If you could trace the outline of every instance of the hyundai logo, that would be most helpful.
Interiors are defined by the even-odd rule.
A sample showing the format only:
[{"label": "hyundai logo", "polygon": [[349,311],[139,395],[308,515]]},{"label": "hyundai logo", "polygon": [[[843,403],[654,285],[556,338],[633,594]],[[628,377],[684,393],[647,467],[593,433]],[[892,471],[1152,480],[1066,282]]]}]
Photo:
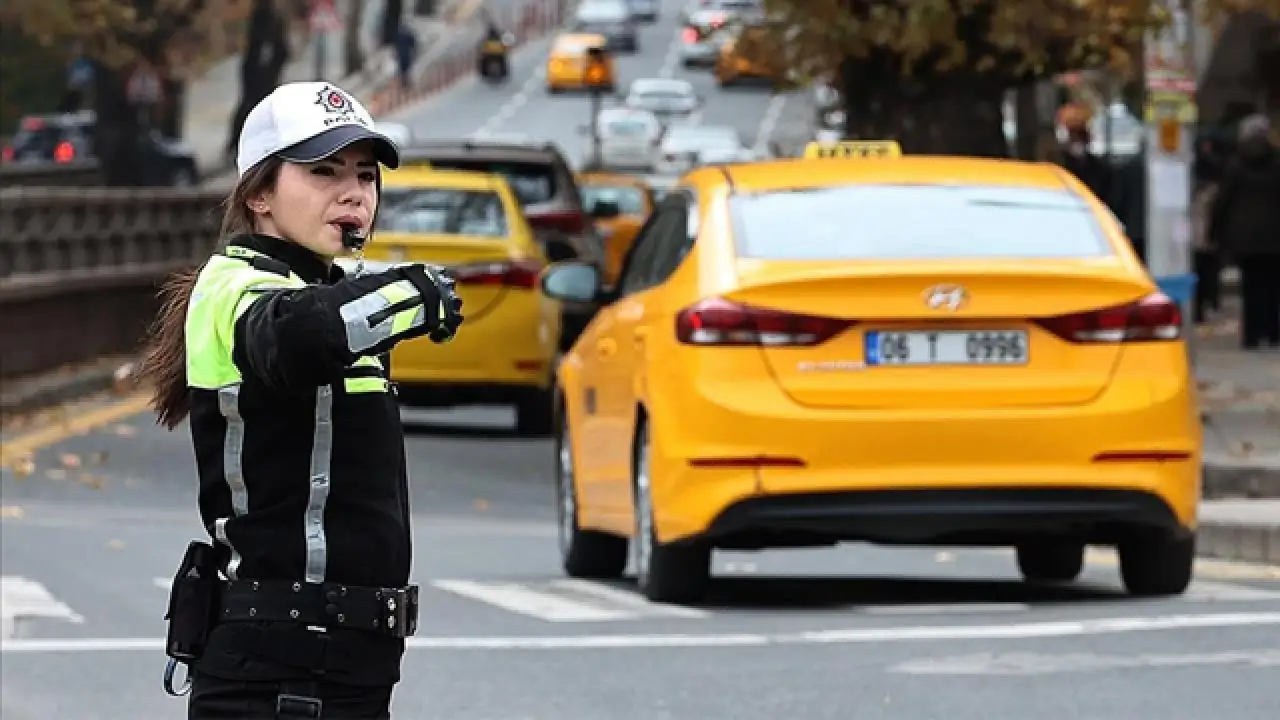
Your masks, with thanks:
[{"label": "hyundai logo", "polygon": [[968,303],[968,292],[960,285],[938,285],[926,290],[924,294],[925,303],[929,308],[939,310],[956,311]]}]

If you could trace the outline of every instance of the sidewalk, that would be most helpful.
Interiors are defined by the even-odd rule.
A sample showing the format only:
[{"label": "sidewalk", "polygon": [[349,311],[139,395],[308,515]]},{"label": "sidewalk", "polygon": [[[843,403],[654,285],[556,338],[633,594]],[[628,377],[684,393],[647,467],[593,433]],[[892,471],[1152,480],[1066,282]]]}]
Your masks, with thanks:
[{"label": "sidewalk", "polygon": [[[188,102],[184,119],[184,140],[196,153],[204,184],[220,185],[231,168],[223,153],[231,120],[240,98],[239,67],[241,56],[235,55],[215,64],[203,77],[189,84],[187,96],[193,100]],[[394,77],[394,65],[387,50],[375,48],[374,39],[382,11],[382,1],[370,0],[364,6],[361,33],[366,62],[363,71],[355,75],[343,77],[343,29],[327,34],[322,79],[334,82],[364,101]],[[476,4],[462,0],[445,0],[437,10],[438,18],[407,16],[405,21],[418,35],[420,52],[415,71],[430,61],[432,51],[446,35],[446,23],[438,17],[456,16],[455,9],[465,3],[473,12]],[[317,79],[314,41],[308,38],[294,37],[289,61],[282,75],[283,82]],[[336,0],[338,15],[345,19],[349,0]]]},{"label": "sidewalk", "polygon": [[1280,354],[1252,353],[1240,350],[1238,340],[1238,297],[1225,296],[1222,317],[1199,328],[1193,343],[1193,355],[1204,419],[1204,491],[1207,498],[1280,498]]}]

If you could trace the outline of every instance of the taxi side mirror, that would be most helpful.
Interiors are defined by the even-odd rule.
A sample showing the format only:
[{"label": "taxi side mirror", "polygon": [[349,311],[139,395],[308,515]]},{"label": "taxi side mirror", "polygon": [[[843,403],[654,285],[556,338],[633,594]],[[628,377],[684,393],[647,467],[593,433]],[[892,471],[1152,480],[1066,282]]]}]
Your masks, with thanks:
[{"label": "taxi side mirror", "polygon": [[592,206],[589,214],[596,219],[608,219],[615,218],[621,215],[620,205],[612,200],[598,200]]},{"label": "taxi side mirror", "polygon": [[602,276],[598,268],[589,264],[578,262],[566,262],[553,265],[544,271],[540,279],[540,285],[543,293],[548,297],[562,301],[586,303],[594,301],[600,294]]}]

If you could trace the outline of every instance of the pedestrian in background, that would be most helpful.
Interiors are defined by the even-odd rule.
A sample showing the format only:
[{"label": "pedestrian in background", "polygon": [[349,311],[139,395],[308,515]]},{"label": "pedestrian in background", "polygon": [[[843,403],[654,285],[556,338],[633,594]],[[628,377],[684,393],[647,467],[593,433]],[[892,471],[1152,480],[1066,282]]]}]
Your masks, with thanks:
[{"label": "pedestrian in background", "polygon": [[1210,241],[1223,249],[1224,254],[1239,268],[1242,311],[1241,326],[1241,343],[1245,349],[1280,348],[1280,153],[1270,137],[1271,125],[1266,115],[1256,114],[1242,119],[1238,131],[1238,141],[1234,156],[1227,166],[1211,210],[1208,233]]},{"label": "pedestrian in background", "polygon": [[189,719],[306,718],[387,718],[406,640],[416,629],[417,587],[409,585],[411,534],[404,436],[383,355],[399,342],[426,334],[439,343],[450,338],[462,320],[452,283],[430,266],[413,264],[355,277],[345,275],[333,260],[369,237],[378,206],[382,166],[396,168],[400,157],[393,141],[372,130],[374,120],[351,95],[328,84],[310,82],[281,85],[249,112],[238,145],[239,180],[227,200],[220,249],[196,272],[180,275],[168,284],[142,372],[154,386],[159,422],[172,429],[188,416],[199,480],[198,509],[213,544],[194,542],[175,579],[166,652],[177,661],[173,647],[195,648],[180,658],[192,668]]}]

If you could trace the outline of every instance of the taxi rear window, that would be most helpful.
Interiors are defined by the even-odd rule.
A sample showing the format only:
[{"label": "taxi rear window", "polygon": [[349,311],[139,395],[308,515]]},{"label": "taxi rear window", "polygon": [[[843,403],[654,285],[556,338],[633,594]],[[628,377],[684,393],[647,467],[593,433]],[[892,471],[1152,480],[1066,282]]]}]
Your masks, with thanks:
[{"label": "taxi rear window", "polygon": [[377,222],[377,231],[416,234],[441,234],[497,237],[505,237],[509,234],[506,213],[499,194],[489,191],[419,187],[383,187]]},{"label": "taxi rear window", "polygon": [[730,200],[739,257],[784,260],[860,260],[996,258],[1035,259],[1104,257],[1115,253],[1089,205],[1068,191],[986,186],[914,185],[849,185],[737,195]]}]

